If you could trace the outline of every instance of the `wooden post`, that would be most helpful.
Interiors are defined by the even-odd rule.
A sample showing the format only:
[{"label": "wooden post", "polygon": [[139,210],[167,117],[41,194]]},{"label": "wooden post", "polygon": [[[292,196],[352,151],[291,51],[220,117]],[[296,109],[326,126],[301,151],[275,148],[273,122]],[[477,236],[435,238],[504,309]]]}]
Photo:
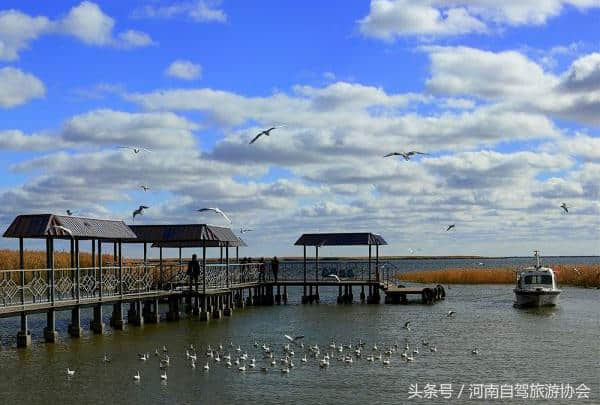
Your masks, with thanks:
[{"label": "wooden post", "polygon": [[103,270],[102,249],[102,240],[98,238],[98,258],[99,288],[99,296],[100,300],[102,300],[103,294]]},{"label": "wooden post", "polygon": [[369,244],[368,247],[369,247],[368,264],[368,279],[369,285],[368,289],[369,293],[369,298],[370,298],[372,294],[371,279],[371,271],[372,253],[371,244]]},{"label": "wooden post", "polygon": [[[144,272],[145,276],[148,272],[147,263],[147,242],[144,242],[143,245],[143,260]],[[151,289],[151,284],[150,287]]]},{"label": "wooden post", "polygon": [[118,255],[117,246],[117,242],[114,242],[113,247],[113,266],[117,266],[118,261],[117,257]]},{"label": "wooden post", "polygon": [[230,284],[229,275],[229,243],[227,240],[226,245],[226,283],[228,289]]},{"label": "wooden post", "polygon": [[55,300],[55,285],[54,275],[55,277],[54,270],[54,250],[53,239],[51,236],[49,239],[49,267],[48,265],[49,272],[49,276],[50,282],[48,283],[50,287],[49,290],[50,300],[53,307]]},{"label": "wooden post", "polygon": [[163,287],[163,248],[161,245],[159,248],[159,273],[160,271],[159,277],[159,281],[160,289],[164,288]]},{"label": "wooden post", "polygon": [[119,274],[120,294],[122,299],[124,294],[123,289],[123,279],[122,270],[123,266],[122,255],[122,243],[120,239],[118,242],[118,259]]},{"label": "wooden post", "polygon": [[[206,294],[206,244],[204,240],[203,242],[203,255],[202,259],[203,279],[203,294]],[[205,309],[204,309],[205,311],[207,310]]]},{"label": "wooden post", "polygon": [[379,268],[379,244],[376,244],[376,281],[378,282],[380,281]]},{"label": "wooden post", "polygon": [[79,244],[79,240],[75,240],[75,254],[76,276],[76,297],[78,304],[80,300],[80,263]]},{"label": "wooden post", "polygon": [[71,237],[70,242],[70,263],[69,278],[71,279],[72,283],[72,298],[76,300],[76,275],[74,270],[75,268],[75,245],[73,237]]},{"label": "wooden post", "polygon": [[304,296],[306,296],[306,292],[307,286],[306,288],[307,276],[307,262],[306,249],[306,245],[303,245],[303,281],[304,287],[303,285],[304,292]]},{"label": "wooden post", "polygon": [[239,246],[236,246],[236,263],[239,263]]},{"label": "wooden post", "polygon": [[[94,287],[96,285],[97,276],[96,271],[96,244],[95,239],[91,239],[91,266],[93,274]],[[92,295],[94,298],[96,294],[95,289],[92,291]]]},{"label": "wooden post", "polygon": [[21,278],[20,276],[21,291],[20,296],[21,294],[21,304],[24,305],[25,301],[25,275],[24,268],[25,270],[24,255],[24,240],[21,236],[19,239],[19,261],[21,273],[20,271]]}]

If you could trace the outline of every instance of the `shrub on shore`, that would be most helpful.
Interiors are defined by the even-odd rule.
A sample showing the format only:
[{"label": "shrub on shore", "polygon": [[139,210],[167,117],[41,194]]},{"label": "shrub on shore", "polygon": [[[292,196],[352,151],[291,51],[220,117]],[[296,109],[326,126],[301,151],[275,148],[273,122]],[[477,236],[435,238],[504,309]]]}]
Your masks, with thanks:
[{"label": "shrub on shore", "polygon": [[[490,269],[474,268],[461,268],[457,269],[449,269],[422,271],[398,274],[396,277],[398,280],[423,283],[458,284],[511,284],[515,283],[516,277],[515,269],[509,268],[494,268]],[[557,281],[559,285],[568,285],[588,287],[600,287],[600,266],[596,265],[569,265],[565,264],[553,265],[547,265],[554,270],[557,276]]]}]

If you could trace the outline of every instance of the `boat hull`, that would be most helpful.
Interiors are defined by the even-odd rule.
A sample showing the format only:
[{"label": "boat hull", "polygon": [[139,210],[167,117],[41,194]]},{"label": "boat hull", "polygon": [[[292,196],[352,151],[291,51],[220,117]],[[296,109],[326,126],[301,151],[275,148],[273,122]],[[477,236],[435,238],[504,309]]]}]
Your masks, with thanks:
[{"label": "boat hull", "polygon": [[558,303],[560,291],[532,291],[514,290],[516,299],[514,306],[520,308],[533,307],[537,307],[556,306]]}]

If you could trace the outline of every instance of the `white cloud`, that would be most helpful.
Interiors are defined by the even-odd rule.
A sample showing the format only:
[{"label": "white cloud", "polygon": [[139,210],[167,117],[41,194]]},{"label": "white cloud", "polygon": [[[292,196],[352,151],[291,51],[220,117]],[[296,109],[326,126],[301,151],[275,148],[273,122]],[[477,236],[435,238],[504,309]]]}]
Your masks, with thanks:
[{"label": "white cloud", "polygon": [[426,2],[407,0],[371,0],[370,13],[359,22],[361,32],[365,35],[387,40],[391,40],[398,36],[426,35],[433,36],[447,36],[486,31],[486,25],[479,20],[469,15],[466,9],[461,7],[447,9],[443,10],[433,7]]},{"label": "white cloud", "polygon": [[360,29],[364,35],[386,40],[392,40],[398,37],[407,36],[421,36],[430,37],[451,36],[472,33],[484,33],[507,26],[538,25],[544,24],[548,19],[559,15],[566,6],[575,7],[581,10],[600,7],[600,2],[596,0],[506,0],[502,1],[486,0],[371,0],[369,14],[362,19],[358,21]]},{"label": "white cloud", "polygon": [[185,16],[197,22],[216,22],[223,23],[227,21],[227,16],[225,12],[218,7],[221,2],[217,0],[196,0],[192,1],[174,2],[168,5],[148,5],[133,12],[134,17],[143,18],[172,18],[180,16]]},{"label": "white cloud", "polygon": [[27,135],[18,130],[5,130],[0,132],[0,150],[29,151],[42,151],[56,148],[61,146],[62,142],[59,138],[48,135]]},{"label": "white cloud", "polygon": [[431,61],[431,76],[426,83],[431,92],[442,95],[461,96],[476,96],[484,100],[498,103],[512,110],[530,111],[573,120],[586,124],[590,123],[596,125],[600,123],[600,115],[596,113],[600,107],[600,85],[598,85],[600,76],[600,59],[597,53],[586,55],[574,61],[568,70],[560,76],[545,71],[542,67],[517,51],[492,52],[466,47],[447,47],[433,46],[422,48],[429,54]]},{"label": "white cloud", "polygon": [[165,72],[166,75],[174,77],[185,80],[193,80],[201,77],[202,72],[202,68],[200,64],[195,64],[190,61],[180,59],[176,60],[169,65]]},{"label": "white cloud", "polygon": [[33,75],[11,67],[0,68],[0,107],[9,108],[17,106],[25,103],[32,99],[44,97],[45,93],[45,87],[41,80]]},{"label": "white cloud", "polygon": [[33,17],[16,10],[0,11],[0,60],[12,61],[18,59],[19,52],[28,47],[29,42],[37,38],[41,35],[48,31],[51,24],[49,19],[43,16]]},{"label": "white cloud", "polygon": [[45,16],[30,16],[17,10],[8,10],[0,11],[0,60],[6,60],[10,61],[18,59],[20,51],[28,48],[30,43],[41,36],[56,33],[72,36],[89,45],[100,46],[109,46],[126,49],[152,45],[154,43],[148,34],[139,31],[131,30],[122,31],[114,35],[115,20],[103,12],[97,4],[86,0],[71,8],[65,16],[53,20]]}]

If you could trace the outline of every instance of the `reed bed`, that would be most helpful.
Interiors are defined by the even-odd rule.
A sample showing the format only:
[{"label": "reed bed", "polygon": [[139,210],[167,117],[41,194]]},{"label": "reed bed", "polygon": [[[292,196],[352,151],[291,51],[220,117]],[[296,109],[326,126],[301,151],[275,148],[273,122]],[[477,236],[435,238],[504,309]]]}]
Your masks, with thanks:
[{"label": "reed bed", "polygon": [[[44,269],[47,267],[46,260],[46,255],[45,251],[41,251],[25,250],[24,255],[25,269]],[[19,252],[14,250],[0,249],[0,270],[14,270],[19,268]],[[71,268],[70,252],[62,251],[58,251],[54,253],[55,268]],[[80,252],[80,268],[91,267],[92,259],[91,253],[84,252]],[[103,254],[103,265],[108,266],[114,264],[114,259],[113,255]]]},{"label": "reed bed", "polygon": [[[397,274],[396,279],[403,281],[426,283],[455,284],[511,284],[515,283],[516,277],[515,269],[511,268],[457,268],[453,269],[431,270]],[[600,287],[600,266],[596,265],[571,265],[565,264],[553,265],[549,265],[557,273],[557,281],[559,285],[568,285],[586,287]]]}]

